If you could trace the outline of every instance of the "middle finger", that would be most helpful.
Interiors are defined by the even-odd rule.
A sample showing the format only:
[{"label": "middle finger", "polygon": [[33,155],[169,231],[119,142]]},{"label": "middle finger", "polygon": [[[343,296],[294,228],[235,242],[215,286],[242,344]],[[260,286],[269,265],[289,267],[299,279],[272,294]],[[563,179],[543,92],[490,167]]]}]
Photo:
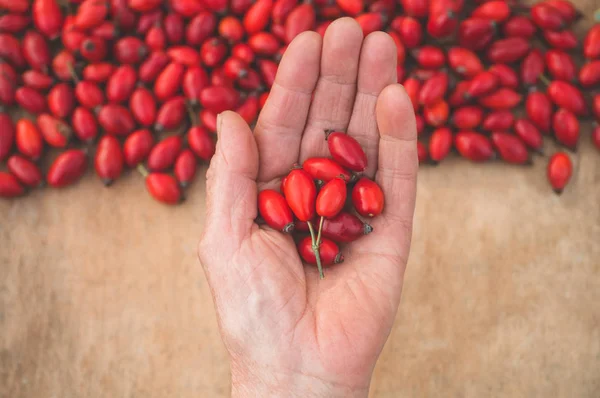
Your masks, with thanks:
[{"label": "middle finger", "polygon": [[324,134],[324,130],[338,130],[345,131],[349,123],[355,99],[359,60],[363,37],[362,30],[356,21],[351,18],[342,18],[331,24],[326,31],[323,43],[323,50],[321,58],[321,74],[317,83],[304,135],[301,143],[300,162],[312,156],[326,156],[328,152]]}]

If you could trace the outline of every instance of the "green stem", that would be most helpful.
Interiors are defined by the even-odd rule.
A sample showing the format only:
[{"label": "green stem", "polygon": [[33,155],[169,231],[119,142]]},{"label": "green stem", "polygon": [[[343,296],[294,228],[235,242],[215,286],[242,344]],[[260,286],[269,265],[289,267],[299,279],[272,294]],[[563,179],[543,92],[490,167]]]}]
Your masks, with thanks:
[{"label": "green stem", "polygon": [[547,86],[549,86],[551,83],[547,77],[545,75],[541,74],[538,77],[540,81],[541,81]]},{"label": "green stem", "polygon": [[319,226],[319,228],[317,236],[317,244],[320,248],[321,242],[321,238],[323,226],[324,221],[324,217],[322,216],[321,215]]},{"label": "green stem", "polygon": [[315,255],[320,277],[322,279],[324,279],[323,267],[322,267],[319,249],[320,249],[319,245],[317,245],[314,229],[311,222],[309,220],[307,223],[310,232],[312,243],[312,248]]},{"label": "green stem", "polygon": [[148,177],[149,173],[147,169],[140,163],[137,165],[137,169],[144,178]]},{"label": "green stem", "polygon": [[67,64],[67,68],[73,80],[76,84],[80,81],[74,68],[74,67],[71,62],[68,62]]}]

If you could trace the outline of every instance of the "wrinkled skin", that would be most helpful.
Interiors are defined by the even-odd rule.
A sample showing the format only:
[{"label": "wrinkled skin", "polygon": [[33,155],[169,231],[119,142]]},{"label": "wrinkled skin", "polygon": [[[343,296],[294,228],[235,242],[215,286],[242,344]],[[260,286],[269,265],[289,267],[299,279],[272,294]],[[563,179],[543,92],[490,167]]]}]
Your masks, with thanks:
[{"label": "wrinkled skin", "polygon": [[[360,27],[352,19],[344,18],[335,22],[328,28],[324,38],[313,32],[302,33],[289,46],[280,66],[275,83],[253,133],[245,122],[235,113],[225,112],[219,116],[217,150],[208,171],[206,224],[199,246],[199,255],[212,291],[220,329],[231,362],[232,396],[336,397],[367,396],[373,368],[391,329],[400,299],[404,273],[409,253],[415,200],[417,168],[416,127],[412,105],[402,86],[396,84],[396,56],[394,43],[386,33],[376,32],[363,39]],[[320,281],[316,267],[302,264],[291,237],[254,223],[257,213],[257,192],[267,188],[278,189],[281,179],[294,164],[311,156],[328,156],[324,133],[326,129],[346,131],[357,139],[366,150],[369,164],[365,174],[378,182],[385,193],[386,206],[382,215],[372,220],[373,233],[343,248],[345,263],[325,269],[325,279]]]}]

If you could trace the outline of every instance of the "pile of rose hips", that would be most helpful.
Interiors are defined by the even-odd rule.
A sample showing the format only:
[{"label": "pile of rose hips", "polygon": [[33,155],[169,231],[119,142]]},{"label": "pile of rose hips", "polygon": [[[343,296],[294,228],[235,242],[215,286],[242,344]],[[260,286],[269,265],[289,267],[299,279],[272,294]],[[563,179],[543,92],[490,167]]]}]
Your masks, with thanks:
[{"label": "pile of rose hips", "polygon": [[[126,168],[138,168],[146,178],[147,189],[158,201],[178,204],[185,188],[195,177],[198,161],[209,161],[215,149],[216,114],[228,109],[237,111],[251,124],[265,102],[277,71],[277,64],[288,43],[302,31],[314,30],[323,35],[330,22],[344,15],[354,17],[366,34],[379,30],[388,31],[396,44],[398,55],[398,80],[404,84],[414,103],[419,131],[419,150],[421,162],[439,163],[455,148],[461,156],[476,162],[499,158],[511,163],[530,163],[530,152],[542,152],[544,136],[553,137],[559,144],[572,149],[579,143],[581,118],[594,116],[600,123],[600,94],[592,91],[600,85],[600,24],[589,29],[582,43],[570,28],[580,15],[568,0],[546,0],[529,7],[517,1],[409,0],[164,0],[0,0],[0,197],[18,196],[46,181],[52,188],[74,184],[85,172],[91,157],[98,177],[107,185],[119,178]],[[562,190],[573,173],[570,157],[562,152],[551,158],[548,170],[551,184],[558,191]],[[600,127],[594,128],[593,141],[600,149]],[[514,118],[524,101],[527,116]],[[14,107],[28,114],[15,120]],[[581,66],[581,52],[587,63]]]},{"label": "pile of rose hips", "polygon": [[353,214],[353,210],[361,216],[372,218],[382,213],[384,206],[384,195],[380,187],[373,181],[359,175],[367,168],[367,157],[360,145],[355,139],[344,133],[325,131],[325,137],[332,158],[319,157],[306,159],[302,165],[294,168],[282,179],[280,191],[270,189],[261,191],[258,197],[258,208],[260,216],[268,226],[285,233],[299,232],[296,237],[298,251],[304,262],[318,266],[320,277],[324,277],[323,266],[341,263],[344,259],[338,244],[352,242],[373,231],[372,227]]}]

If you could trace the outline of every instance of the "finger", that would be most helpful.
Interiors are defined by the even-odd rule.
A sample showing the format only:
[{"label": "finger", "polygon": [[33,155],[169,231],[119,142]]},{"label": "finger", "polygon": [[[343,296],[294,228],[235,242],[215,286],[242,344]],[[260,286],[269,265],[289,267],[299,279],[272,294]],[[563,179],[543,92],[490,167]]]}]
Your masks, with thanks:
[{"label": "finger", "polygon": [[396,47],[390,36],[383,32],[373,32],[365,38],[361,51],[358,76],[357,93],[348,129],[348,134],[356,138],[365,150],[368,160],[368,166],[364,173],[372,179],[377,169],[379,146],[379,133],[375,116],[375,112],[378,96],[385,87],[397,82],[397,72],[396,68],[397,62]]},{"label": "finger", "polygon": [[351,115],[355,97],[360,50],[362,45],[363,35],[362,30],[356,21],[351,18],[341,18],[332,23],[327,29],[323,41],[323,47],[321,59],[321,74],[318,80],[308,118],[307,124],[301,145],[300,161],[312,156],[324,156],[328,153],[324,133],[327,129],[346,131]]},{"label": "finger", "polygon": [[416,182],[418,167],[416,144],[416,125],[412,104],[403,87],[396,83],[385,88],[380,94],[376,107],[376,114],[380,137],[378,161],[378,170],[376,174],[376,180],[383,190],[385,197],[385,204],[383,214],[371,220],[374,232],[351,246],[351,263],[359,266],[364,263],[361,259],[364,257],[377,262],[378,266],[368,276],[372,282],[385,290],[393,305],[399,301],[404,273],[409,254],[416,193]]},{"label": "finger", "polygon": [[415,117],[410,99],[401,85],[395,84],[387,87],[383,90],[377,103],[376,112],[380,135],[378,170],[376,176],[376,180],[383,190],[386,201],[383,214],[381,218],[390,224],[389,228],[383,235],[391,237],[395,241],[406,237],[410,238],[415,204],[418,161],[416,142],[417,137]]},{"label": "finger", "polygon": [[267,182],[283,175],[298,161],[301,140],[310,106],[312,93],[315,87],[319,74],[322,40],[320,35],[314,32],[305,32],[296,37],[289,46],[279,66],[275,82],[272,87],[267,101],[259,117],[255,130],[255,136],[260,155],[259,182]]},{"label": "finger", "polygon": [[[205,227],[200,245],[200,259],[213,256],[214,247],[219,247],[220,255],[230,254],[235,252],[240,246],[242,241],[251,233],[257,213],[257,192],[256,179],[258,171],[258,152],[252,132],[246,122],[236,113],[227,111],[219,115],[219,119],[217,123],[218,137],[216,152],[211,162],[207,175],[206,189],[207,195]],[[205,265],[215,261],[201,261]]]}]

